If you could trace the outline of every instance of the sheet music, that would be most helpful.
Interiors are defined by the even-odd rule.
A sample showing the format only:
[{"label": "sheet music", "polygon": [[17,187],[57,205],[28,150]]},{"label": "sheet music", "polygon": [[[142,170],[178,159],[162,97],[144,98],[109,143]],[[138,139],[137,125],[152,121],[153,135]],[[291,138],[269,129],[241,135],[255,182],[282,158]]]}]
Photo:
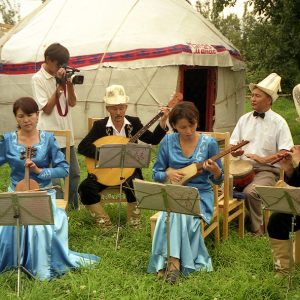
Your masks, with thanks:
[{"label": "sheet music", "polygon": [[126,144],[109,144],[103,145],[96,149],[98,153],[96,157],[98,158],[95,163],[96,163],[95,168],[119,168],[123,166],[125,168],[137,168],[148,167],[150,162],[151,154],[151,145],[145,144],[128,143]]},{"label": "sheet music", "polygon": [[[164,211],[171,210],[169,211],[180,213],[192,215],[200,215],[200,197],[197,188],[187,186],[183,186],[168,184],[163,184],[155,182],[149,182],[137,179],[134,179],[133,183],[136,197],[139,207],[149,209]],[[164,192],[166,195],[167,199],[164,199]]]},{"label": "sheet music", "polygon": [[258,186],[255,186],[255,188],[262,200],[264,204],[266,209],[279,212],[293,214],[300,215],[300,188],[290,187],[291,186],[282,187]]},{"label": "sheet music", "polygon": [[19,221],[20,225],[39,225],[54,224],[53,216],[50,196],[44,191],[42,192],[25,192],[3,193],[0,194],[0,225],[16,225],[16,220],[15,216],[16,208],[19,213]]}]

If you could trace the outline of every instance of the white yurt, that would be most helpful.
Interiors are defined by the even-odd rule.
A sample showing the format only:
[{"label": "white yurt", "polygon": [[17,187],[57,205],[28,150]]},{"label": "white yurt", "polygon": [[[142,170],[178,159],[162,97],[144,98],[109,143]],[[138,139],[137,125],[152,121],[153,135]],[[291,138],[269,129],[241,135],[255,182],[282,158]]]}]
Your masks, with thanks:
[{"label": "white yurt", "polygon": [[69,65],[80,70],[80,74],[84,76],[84,83],[76,86],[77,104],[72,110],[75,137],[79,140],[87,133],[87,117],[105,117],[106,113],[103,98],[106,87],[112,84],[120,84],[124,86],[129,98],[128,114],[139,116],[144,123],[151,120],[158,112],[158,107],[167,103],[174,91],[182,91],[185,100],[193,101],[201,113],[200,129],[207,131],[231,131],[244,109],[245,88],[245,66],[237,49],[215,27],[184,0],[48,0],[0,39],[0,132],[15,129],[15,123],[12,113],[12,103],[21,96],[32,96],[31,85],[31,77],[40,67],[44,59],[44,51],[51,43],[58,42],[68,48],[71,56]]}]

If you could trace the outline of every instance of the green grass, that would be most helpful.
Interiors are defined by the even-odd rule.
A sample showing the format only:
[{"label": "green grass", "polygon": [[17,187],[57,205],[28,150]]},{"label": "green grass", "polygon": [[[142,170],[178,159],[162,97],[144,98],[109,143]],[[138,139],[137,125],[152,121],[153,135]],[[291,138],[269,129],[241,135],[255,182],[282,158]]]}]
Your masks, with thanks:
[{"label": "green grass", "polygon": [[[142,214],[142,226],[140,230],[135,231],[125,226],[126,218],[126,204],[121,205],[121,222],[124,226],[121,231],[120,238],[120,249],[116,251],[115,246],[116,229],[106,234],[94,226],[92,219],[84,208],[78,212],[69,211],[69,239],[70,249],[81,252],[92,253],[101,256],[101,262],[93,268],[81,269],[68,273],[60,278],[49,282],[41,282],[37,280],[31,280],[22,275],[22,286],[21,299],[39,300],[44,299],[148,299],[204,299],[211,300],[236,299],[300,299],[300,268],[296,269],[293,280],[293,288],[286,298],[287,279],[274,278],[273,264],[267,237],[254,239],[250,234],[246,234],[245,239],[240,239],[235,230],[231,227],[229,239],[215,248],[213,236],[206,238],[206,244],[213,261],[214,271],[210,273],[197,272],[186,278],[182,278],[178,285],[173,286],[157,281],[154,275],[146,273],[151,246],[150,226],[149,218],[154,212],[145,210]],[[294,120],[297,116],[293,108],[293,103],[287,99],[280,99],[275,102],[273,109],[281,114],[287,119],[296,143],[300,144],[300,127]],[[7,272],[0,275],[0,299],[16,299],[16,284],[17,276],[16,272]],[[6,191],[8,185],[9,171],[8,166],[6,165],[0,168],[0,191]],[[118,217],[118,205],[106,205],[106,208],[115,224]],[[151,168],[154,158],[156,149],[154,149],[152,162],[149,168],[142,170],[146,179],[151,180]],[[83,157],[79,156],[82,179],[86,177],[86,171]]]}]

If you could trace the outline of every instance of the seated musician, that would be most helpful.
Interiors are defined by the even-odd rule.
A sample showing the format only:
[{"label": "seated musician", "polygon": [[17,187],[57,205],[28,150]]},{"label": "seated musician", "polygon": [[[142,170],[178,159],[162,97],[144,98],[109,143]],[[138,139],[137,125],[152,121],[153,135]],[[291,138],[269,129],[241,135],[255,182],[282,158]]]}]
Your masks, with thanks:
[{"label": "seated musician", "polygon": [[200,222],[210,223],[213,213],[214,200],[211,186],[211,182],[218,184],[222,183],[223,179],[223,171],[220,159],[215,162],[209,158],[219,153],[218,144],[214,138],[201,134],[196,131],[199,120],[199,113],[196,107],[192,102],[185,101],[176,105],[169,114],[169,122],[175,132],[166,136],[161,143],[153,171],[154,180],[163,183],[168,179],[172,182],[177,182],[181,180],[184,173],[178,169],[185,167],[195,162],[201,162],[205,161],[203,167],[203,172],[199,175],[191,179],[186,185],[198,188],[201,200],[200,205],[203,220],[194,216],[176,213],[170,213],[170,258],[167,262],[167,245],[166,212],[162,212],[159,217],[156,224],[153,240],[152,251],[148,268],[148,272],[156,272],[159,278],[165,277],[167,282],[174,284],[181,274],[186,275],[194,271],[199,271],[201,270],[212,271],[212,265],[211,258],[208,253],[200,229]]},{"label": "seated musician", "polygon": [[[271,247],[275,265],[276,274],[286,274],[290,269],[290,259],[294,259],[291,255],[290,247],[289,234],[292,229],[292,215],[289,214],[273,212],[271,215],[267,228]],[[296,145],[292,150],[291,154],[286,155],[278,154],[278,158],[282,158],[280,165],[284,171],[286,183],[295,187],[300,187],[300,145]],[[300,124],[300,83],[293,88],[293,97],[299,116],[297,120]],[[296,218],[294,226],[294,231],[300,230],[300,218],[299,214]]]},{"label": "seated musician", "polygon": [[285,152],[293,147],[293,140],[287,122],[278,114],[271,110],[272,104],[278,97],[278,91],[280,88],[280,83],[281,77],[273,73],[257,84],[250,83],[249,87],[251,92],[251,103],[253,111],[245,114],[239,120],[231,135],[230,144],[235,144],[242,140],[248,140],[249,143],[241,149],[231,153],[234,157],[241,156],[241,160],[248,160],[253,166],[255,174],[253,181],[247,184],[242,190],[246,195],[246,206],[249,213],[251,224],[251,230],[254,236],[260,236],[264,233],[263,226],[263,219],[261,205],[261,200],[255,190],[254,185],[274,186],[279,177],[280,171],[279,164],[271,165],[270,163],[277,157],[277,153]]},{"label": "seated musician", "polygon": [[[287,274],[290,268],[290,259],[294,260],[292,255],[291,257],[289,234],[292,229],[292,215],[290,214],[275,212],[273,212],[270,217],[267,230],[268,230],[269,238],[275,265],[275,269],[278,274]],[[283,169],[285,173],[285,180],[290,186],[300,187],[300,144],[292,148],[292,153],[288,155],[278,154],[283,157],[280,164]],[[298,214],[295,221],[294,231],[300,230],[300,217]],[[298,165],[294,167],[293,161]]]},{"label": "seated musician", "polygon": [[[97,140],[103,137],[116,135],[130,138],[136,134],[143,126],[139,118],[125,115],[129,98],[125,93],[124,87],[120,85],[112,85],[107,87],[104,99],[109,116],[103,119],[94,122],[93,127],[84,139],[80,143],[78,147],[78,152],[86,157],[95,158],[96,147],[93,143]],[[100,192],[108,186],[101,183],[101,178],[97,178],[94,174],[88,174],[87,178],[80,183],[79,190],[81,201],[90,212],[95,219],[97,225],[106,229],[110,228],[112,224],[109,217],[100,203]],[[150,144],[158,144],[165,135],[167,130],[166,122],[168,117],[169,109],[165,107],[161,109],[164,113],[159,123],[153,132],[148,130],[138,138],[144,142]],[[124,188],[124,192],[128,201],[127,210],[127,218],[129,226],[138,227],[140,222],[140,211],[136,206],[136,201],[135,196],[132,190]],[[133,175],[128,178],[123,185],[125,187],[133,188],[132,179],[137,178],[142,179],[142,173],[140,169],[136,169]]]},{"label": "seated musician", "polygon": [[[32,225],[26,226],[20,230],[21,245],[20,260],[21,266],[27,270],[29,274],[41,280],[52,279],[74,268],[95,263],[99,260],[99,257],[89,254],[74,252],[69,249],[68,242],[68,220],[65,210],[56,207],[55,196],[55,190],[51,188],[53,178],[62,178],[67,176],[69,171],[69,166],[52,133],[36,129],[39,114],[37,105],[34,99],[27,97],[17,99],[13,105],[13,110],[18,126],[17,130],[0,136],[0,166],[7,162],[11,170],[10,179],[9,192],[24,190],[22,185],[25,172],[25,166],[29,168],[30,179],[32,180],[31,185],[35,184],[39,188],[49,188],[48,193],[51,197],[51,204],[53,211],[54,221],[54,225]],[[16,238],[17,230],[15,226],[0,226],[0,272],[2,272],[17,267],[17,255]],[[26,158],[21,155],[29,147],[34,147],[34,153]],[[28,179],[25,183],[25,191],[26,189],[29,181]]]}]

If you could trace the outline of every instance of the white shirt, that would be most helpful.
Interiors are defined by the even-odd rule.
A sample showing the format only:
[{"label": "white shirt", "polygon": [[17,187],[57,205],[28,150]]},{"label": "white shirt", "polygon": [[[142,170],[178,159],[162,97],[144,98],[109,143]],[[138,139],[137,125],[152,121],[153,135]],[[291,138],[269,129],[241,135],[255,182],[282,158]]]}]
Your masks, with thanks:
[{"label": "white shirt", "polygon": [[[245,114],[240,118],[233,131],[230,140],[230,144],[236,144],[243,140],[247,140],[250,142],[242,148],[245,154],[250,153],[265,157],[276,153],[281,150],[290,150],[294,145],[291,133],[287,123],[284,118],[270,109],[265,114],[264,118],[253,116],[253,111]],[[245,155],[241,155],[241,159],[250,160]]]},{"label": "white shirt", "polygon": [[124,122],[122,127],[120,131],[120,132],[116,129],[112,121],[110,115],[107,123],[106,126],[107,127],[112,127],[113,129],[113,135],[126,137],[125,127],[127,124],[131,125],[131,123],[125,118],[124,117]]},{"label": "white shirt", "polygon": [[[48,73],[43,66],[38,72],[33,75],[32,80],[32,84],[33,96],[38,105],[40,110],[39,119],[37,127],[38,129],[51,130],[64,130],[68,129],[71,130],[71,146],[75,145],[74,144],[74,140],[72,120],[71,111],[70,106],[68,113],[65,117],[59,115],[56,105],[50,114],[45,114],[42,110],[47,103],[49,98],[52,96],[56,89],[56,81],[55,77]],[[60,105],[63,113],[65,112],[67,100],[63,92],[59,99]],[[65,147],[65,137],[57,137],[57,140],[61,148]]]}]

